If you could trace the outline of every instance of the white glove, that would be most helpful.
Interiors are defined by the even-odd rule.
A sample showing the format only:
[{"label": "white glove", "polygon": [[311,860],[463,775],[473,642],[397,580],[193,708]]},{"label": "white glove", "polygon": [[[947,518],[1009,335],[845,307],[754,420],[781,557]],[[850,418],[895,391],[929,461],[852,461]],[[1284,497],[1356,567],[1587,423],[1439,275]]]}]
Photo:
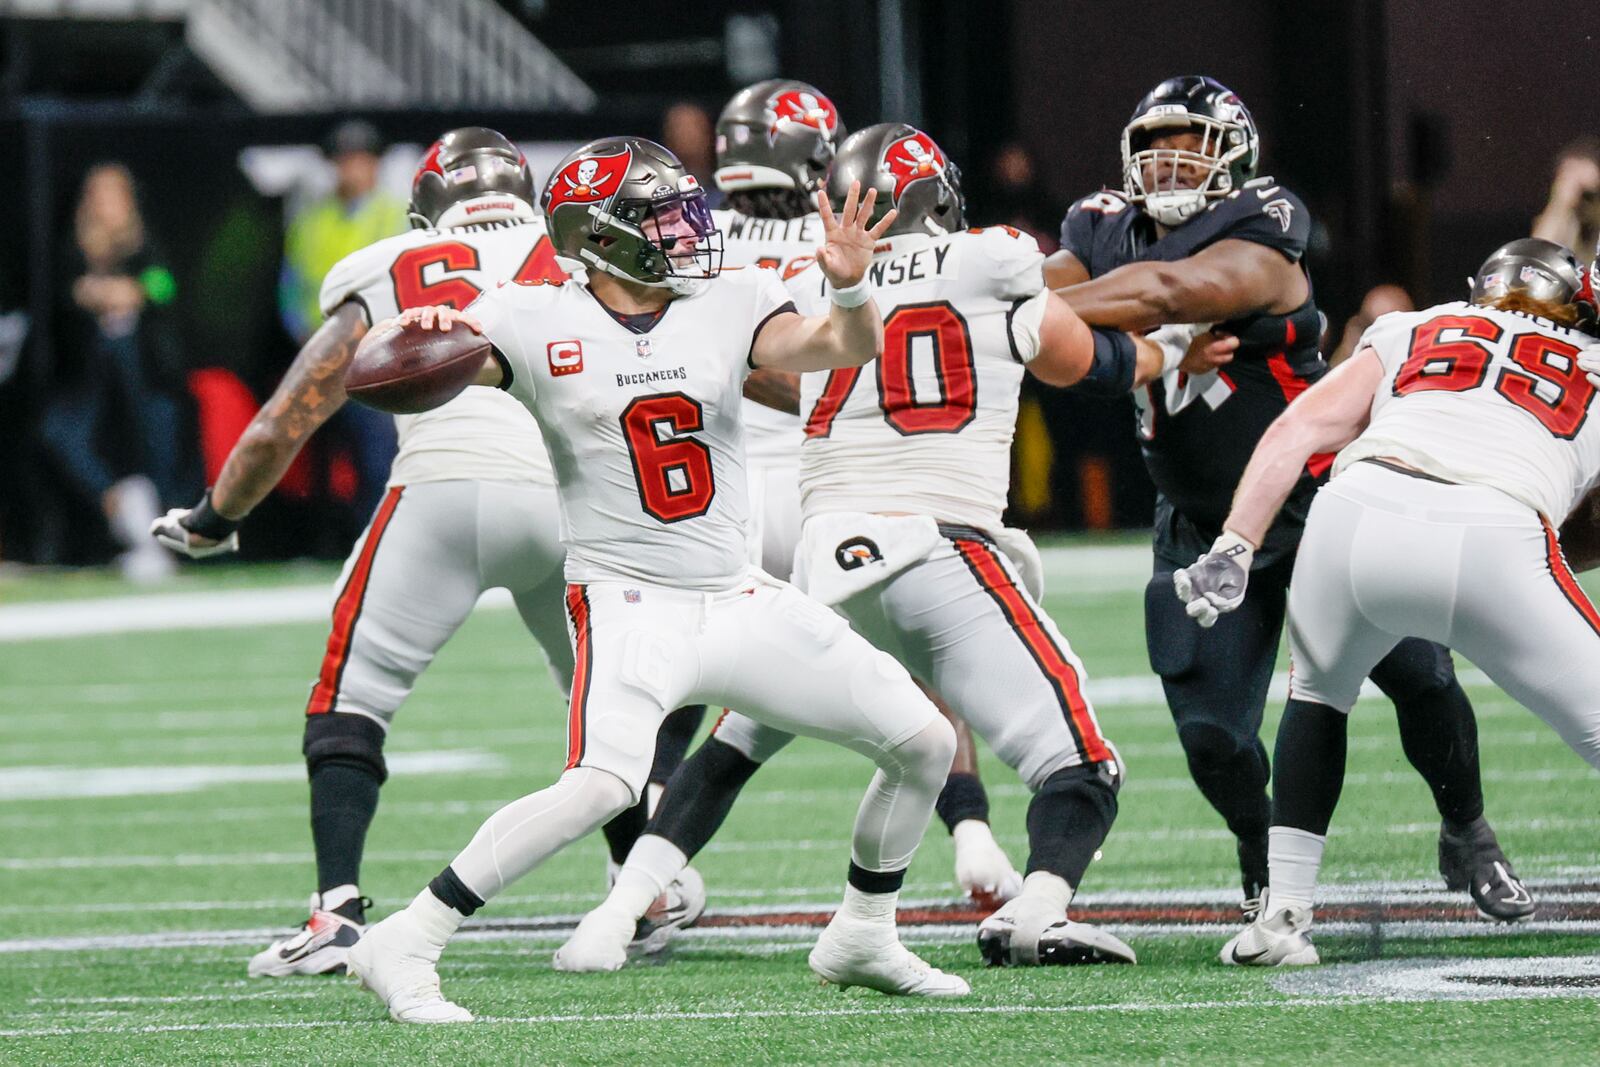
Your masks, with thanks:
[{"label": "white glove", "polygon": [[1178,598],[1186,603],[1186,613],[1204,629],[1213,626],[1221,614],[1238,609],[1245,596],[1254,547],[1244,538],[1225,530],[1214,543],[1211,550],[1202,556],[1190,567],[1176,571],[1172,577]]},{"label": "white glove", "polygon": [[989,824],[977,819],[967,819],[958,823],[952,831],[955,848],[955,870],[957,881],[967,896],[984,909],[992,911],[1021,892],[1023,879],[993,835]]},{"label": "white glove", "polygon": [[1211,329],[1213,324],[1207,323],[1192,323],[1190,324],[1170,324],[1159,328],[1146,335],[1146,339],[1155,344],[1161,349],[1163,356],[1163,376],[1170,374],[1178,369],[1194,340]]},{"label": "white glove", "polygon": [[201,559],[225,553],[236,552],[239,546],[238,532],[233,531],[220,541],[205,537],[187,528],[183,523],[193,509],[174,508],[152,523],[150,533],[160,544],[173,551],[193,559]]},{"label": "white glove", "polygon": [[1578,365],[1592,384],[1600,389],[1600,342],[1588,346],[1580,354],[1578,358]]}]

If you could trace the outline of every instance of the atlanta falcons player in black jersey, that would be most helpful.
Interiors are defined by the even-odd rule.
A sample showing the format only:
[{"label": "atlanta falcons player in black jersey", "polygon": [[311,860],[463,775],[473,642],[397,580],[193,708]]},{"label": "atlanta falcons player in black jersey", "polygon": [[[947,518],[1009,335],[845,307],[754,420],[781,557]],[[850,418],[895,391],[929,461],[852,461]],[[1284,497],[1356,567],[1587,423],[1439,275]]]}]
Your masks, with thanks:
[{"label": "atlanta falcons player in black jersey", "polygon": [[[1239,612],[1206,631],[1192,625],[1172,591],[1172,572],[1208,550],[1219,532],[1244,465],[1269,424],[1296,396],[1328,371],[1319,351],[1320,321],[1303,258],[1310,230],[1309,211],[1296,195],[1269,177],[1256,177],[1260,144],[1252,118],[1237,95],[1209,77],[1185,76],[1165,80],[1140,102],[1122,136],[1123,188],[1089,195],[1072,205],[1062,225],[1062,249],[1048,261],[1046,278],[1090,325],[1139,330],[1172,323],[1208,323],[1241,339],[1232,364],[1196,379],[1174,372],[1149,385],[1139,402],[1142,452],[1157,490],[1153,574],[1146,595],[1147,644],[1152,668],[1160,675],[1192,777],[1236,836],[1247,911],[1253,910],[1267,881],[1268,758],[1258,734],[1284,619],[1287,586],[1309,504],[1333,457],[1314,458],[1254,560],[1248,596]],[[1507,921],[1531,915],[1535,905],[1504,856],[1483,814],[1475,720],[1445,647],[1409,638],[1375,668],[1370,679],[1395,703],[1405,754],[1428,782],[1441,814],[1440,868],[1450,889],[1470,889],[1480,911]]]}]

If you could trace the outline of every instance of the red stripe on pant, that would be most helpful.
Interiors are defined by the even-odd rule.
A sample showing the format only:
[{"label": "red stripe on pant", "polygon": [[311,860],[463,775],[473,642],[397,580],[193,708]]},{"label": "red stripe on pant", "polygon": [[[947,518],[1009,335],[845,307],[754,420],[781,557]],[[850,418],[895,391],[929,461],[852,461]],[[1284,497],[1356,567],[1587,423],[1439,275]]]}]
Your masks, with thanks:
[{"label": "red stripe on pant", "polygon": [[308,715],[327,713],[334,707],[349,654],[355,626],[360,616],[369,583],[373,561],[382,538],[400,500],[404,487],[396,486],[390,488],[381,502],[370,525],[361,551],[344,586],[335,602],[332,628],[319,674],[306,709]]},{"label": "red stripe on pant", "polygon": [[991,548],[980,541],[957,539],[953,543],[983,588],[996,602],[1009,623],[1052,684],[1057,694],[1069,726],[1087,762],[1101,762],[1113,759],[1109,747],[1101,736],[1081,690],[1077,671],[1062,652]]},{"label": "red stripe on pant", "polygon": [[569,707],[567,770],[578,766],[583,756],[585,736],[584,732],[592,672],[592,645],[590,608],[585,586],[572,584],[567,587],[566,604],[573,631],[575,662],[574,676]]},{"label": "red stripe on pant", "polygon": [[1564,557],[1557,531],[1542,515],[1541,520],[1545,533],[1547,565],[1552,576],[1566,598],[1596,633],[1600,635],[1600,613],[1590,600],[1571,571]]}]

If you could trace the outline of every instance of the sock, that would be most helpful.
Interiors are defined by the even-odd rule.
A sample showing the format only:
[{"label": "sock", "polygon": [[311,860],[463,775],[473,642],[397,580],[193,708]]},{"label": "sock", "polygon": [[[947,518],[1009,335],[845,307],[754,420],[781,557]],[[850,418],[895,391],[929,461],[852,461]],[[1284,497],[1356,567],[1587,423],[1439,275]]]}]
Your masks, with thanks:
[{"label": "sock", "polygon": [[970,820],[987,823],[989,816],[989,806],[987,794],[981,781],[976,774],[962,773],[951,773],[947,778],[935,805],[935,812],[953,835],[959,823]]},{"label": "sock", "polygon": [[1394,702],[1401,742],[1405,755],[1429,786],[1442,819],[1460,829],[1484,815],[1484,803],[1479,766],[1478,732],[1472,706],[1453,672],[1448,652],[1436,645],[1416,639],[1401,642],[1372,672],[1372,678]]},{"label": "sock", "polygon": [[1025,877],[1021,897],[1035,903],[1042,908],[1046,908],[1052,913],[1058,912],[1064,916],[1074,894],[1074,887],[1057,875],[1044,871],[1035,871]]},{"label": "sock", "polygon": [[359,923],[364,920],[364,907],[359,888],[353,884],[344,884],[319,893],[319,906],[321,910],[337,913],[346,918]]},{"label": "sock", "polygon": [[[1280,827],[1288,827],[1325,837],[1342,789],[1347,749],[1348,715],[1329,706],[1290,698],[1279,726],[1275,751],[1276,777],[1274,782],[1273,832]],[[1278,888],[1273,874],[1274,900]]]},{"label": "sock", "polygon": [[416,920],[428,942],[438,949],[442,950],[464,920],[462,913],[440,900],[431,889],[423,889],[406,909]]},{"label": "sock", "polygon": [[705,717],[706,707],[702,705],[691,705],[677,709],[665,716],[658,728],[655,755],[648,781],[665,784],[683,762],[691,744]]},{"label": "sock", "polygon": [[850,917],[872,923],[885,923],[893,925],[895,921],[898,891],[873,892],[860,889],[853,882],[846,886],[841,912]]},{"label": "sock", "polygon": [[1311,909],[1319,870],[1326,840],[1325,836],[1289,827],[1273,826],[1269,832],[1270,904],[1273,914],[1289,907]]},{"label": "sock", "polygon": [[429,883],[428,889],[433,897],[462,916],[470,916],[478,909],[484,906],[485,901],[462,882],[452,867],[447,867]]},{"label": "sock", "polygon": [[708,739],[673,775],[659,807],[649,821],[646,832],[670,841],[688,858],[693,858],[719,829],[743,787],[762,765],[749,759],[732,746],[713,737]]},{"label": "sock", "polygon": [[646,801],[641,800],[603,825],[602,832],[608,847],[610,858],[619,865],[625,863],[632,848],[643,832],[648,821]]},{"label": "sock", "polygon": [[847,884],[869,895],[897,894],[903,885],[906,868],[888,871],[871,871],[852,861],[848,869]]},{"label": "sock", "polygon": [[1206,722],[1191,722],[1180,725],[1179,736],[1192,778],[1206,799],[1223,818],[1230,831],[1238,838],[1263,837],[1272,820],[1267,790],[1270,768],[1265,748],[1257,738],[1241,739],[1231,732]]},{"label": "sock", "polygon": [[628,914],[634,921],[638,921],[689,861],[675,845],[656,835],[646,834],[639,839],[603,904],[607,908],[616,908]]},{"label": "sock", "polygon": [[365,839],[378,805],[380,780],[363,764],[328,761],[318,765],[310,776],[311,825],[317,869],[318,891],[324,893],[341,886],[358,884]]},{"label": "sock", "polygon": [[1100,773],[1097,765],[1067,768],[1054,773],[1042,784],[1030,803],[1027,816],[1030,851],[1026,874],[1047,870],[1072,886],[1080,885],[1089,865],[1108,834],[1118,809],[1116,786]]}]

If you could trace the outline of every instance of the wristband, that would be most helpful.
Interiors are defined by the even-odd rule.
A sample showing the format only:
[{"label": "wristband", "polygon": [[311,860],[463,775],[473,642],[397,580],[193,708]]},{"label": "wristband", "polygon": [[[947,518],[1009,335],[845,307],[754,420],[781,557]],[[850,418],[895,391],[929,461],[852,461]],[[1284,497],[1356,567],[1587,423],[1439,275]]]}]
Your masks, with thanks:
[{"label": "wristband", "polygon": [[863,305],[872,298],[872,290],[868,278],[864,276],[858,283],[846,288],[837,288],[830,286],[830,299],[833,304],[845,309],[852,309]]},{"label": "wristband", "polygon": [[1148,335],[1147,339],[1158,346],[1163,354],[1163,375],[1178,369],[1190,346],[1197,337],[1211,329],[1211,323],[1195,323],[1163,326]]},{"label": "wristband", "polygon": [[1093,343],[1093,356],[1089,369],[1077,386],[1083,392],[1097,396],[1116,397],[1126,395],[1133,387],[1136,376],[1137,355],[1134,341],[1123,331],[1096,327],[1092,329]]},{"label": "wristband", "polygon": [[223,516],[215,510],[212,504],[212,490],[208,488],[200,501],[183,518],[180,523],[187,530],[214,541],[222,541],[237,530],[242,520],[233,520]]}]

